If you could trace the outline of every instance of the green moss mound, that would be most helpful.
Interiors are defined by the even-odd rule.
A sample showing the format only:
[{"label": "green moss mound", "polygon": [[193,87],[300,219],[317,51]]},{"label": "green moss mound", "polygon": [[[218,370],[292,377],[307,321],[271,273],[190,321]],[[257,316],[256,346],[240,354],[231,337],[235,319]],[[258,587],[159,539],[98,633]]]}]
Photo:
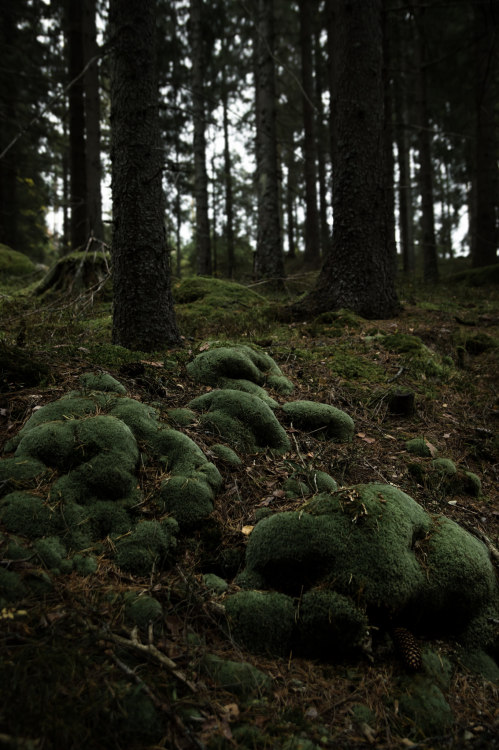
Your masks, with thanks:
[{"label": "green moss mound", "polygon": [[15,534],[20,534],[30,539],[34,539],[55,533],[61,528],[61,520],[58,514],[40,497],[24,492],[15,492],[7,494],[0,502],[0,520],[8,531]]},{"label": "green moss mound", "polygon": [[436,450],[434,447],[432,453],[432,449],[425,438],[421,437],[417,437],[406,441],[405,446],[406,450],[410,453],[417,456],[424,457],[429,457],[436,454]]},{"label": "green moss mound", "polygon": [[215,655],[207,654],[203,660],[203,667],[208,676],[221,688],[228,691],[241,698],[246,700],[254,696],[270,690],[272,683],[270,677],[247,662],[237,662],[223,659]]},{"label": "green moss mound", "polygon": [[276,402],[268,396],[261,386],[268,384],[280,393],[290,394],[294,388],[291,382],[283,376],[281,370],[270,356],[245,345],[216,347],[212,348],[197,355],[195,359],[187,365],[187,371],[194,380],[203,384],[249,392],[259,396],[270,405],[277,406]]},{"label": "green moss mound", "polygon": [[210,277],[202,277],[196,276],[182,279],[172,285],[172,294],[177,305],[190,304],[201,302],[219,304],[221,300],[227,303],[231,302],[238,305],[245,304],[252,304],[265,302],[264,298],[252,290],[240,284]]},{"label": "green moss mound", "polygon": [[217,458],[221,461],[231,466],[235,467],[242,466],[242,462],[238,455],[229,447],[221,444],[213,445],[211,449]]},{"label": "green moss mound", "polygon": [[34,489],[48,473],[46,465],[41,461],[35,459],[31,459],[11,457],[0,460],[0,496],[16,490],[30,489]]},{"label": "green moss mound", "polygon": [[20,277],[32,274],[37,270],[35,265],[27,256],[20,252],[14,250],[0,242],[0,279],[3,281],[11,277]]},{"label": "green moss mound", "polygon": [[[271,589],[293,596],[301,596],[304,603],[311,600],[310,621],[317,620],[317,629],[334,627],[326,615],[329,607],[351,622],[343,631],[360,634],[369,620],[375,624],[406,622],[426,633],[439,636],[448,635],[482,644],[490,643],[493,630],[485,625],[499,610],[498,590],[493,567],[485,545],[456,524],[443,517],[433,518],[409,496],[391,485],[369,484],[315,495],[298,511],[287,511],[271,515],[258,522],[249,538],[246,550],[246,568],[238,578],[240,585]],[[341,634],[335,634],[331,641],[341,642]],[[307,639],[300,635],[302,647],[307,648]],[[334,650],[326,638],[324,648]],[[333,593],[341,599],[328,599]]]},{"label": "green moss mound", "polygon": [[159,623],[163,616],[163,609],[159,601],[153,597],[145,594],[141,595],[137,595],[133,592],[125,596],[125,617],[132,624],[137,626],[145,632],[147,632],[149,625]]},{"label": "green moss mound", "polygon": [[449,276],[447,281],[454,282],[463,282],[469,286],[484,286],[492,284],[499,284],[499,264],[495,264],[486,267],[463,270]]},{"label": "green moss mound", "polygon": [[404,680],[402,684],[404,689],[399,698],[399,712],[410,721],[411,735],[417,737],[432,737],[445,735],[453,724],[454,718],[452,711],[440,688],[425,676],[418,675],[413,678]]},{"label": "green moss mound", "polygon": [[290,447],[289,439],[270,408],[259,398],[243,392],[228,389],[212,391],[191,401],[189,406],[196,411],[202,412],[199,419],[200,423],[214,433],[221,436],[231,442],[237,449],[247,452],[254,452],[270,448],[278,452],[286,452]]},{"label": "green moss mound", "polygon": [[296,401],[287,403],[282,406],[283,412],[296,428],[309,432],[313,432],[314,436],[339,442],[351,442],[354,432],[354,423],[350,416],[338,409],[326,404],[319,404],[309,401]]},{"label": "green moss mound", "polygon": [[11,346],[4,341],[0,341],[0,392],[10,391],[25,386],[33,386],[51,381],[51,371],[49,366],[40,359],[38,355],[34,355],[30,352],[22,350],[17,346]]},{"label": "green moss mound", "polygon": [[255,652],[285,655],[289,652],[294,625],[295,609],[291,598],[279,593],[271,593],[252,591],[241,591],[227,598],[225,605],[226,612],[231,634],[236,642]]},{"label": "green moss mound", "polygon": [[78,296],[83,292],[92,289],[95,293],[102,291],[109,299],[111,295],[111,285],[110,276],[111,256],[109,252],[95,251],[89,252],[85,250],[72,252],[59,259],[35,288],[35,295],[50,294],[63,294],[71,296]]},{"label": "green moss mound", "polygon": [[305,593],[299,603],[299,617],[297,624],[299,652],[310,657],[323,658],[346,658],[367,639],[369,625],[367,616],[361,609],[356,606],[350,598],[332,591],[313,589]]},{"label": "green moss mound", "polygon": [[90,391],[95,390],[105,392],[112,392],[122,394],[126,393],[126,388],[108,373],[84,373],[79,378],[83,389]]},{"label": "green moss mound", "polygon": [[116,550],[115,559],[120,568],[135,575],[146,576],[155,568],[162,568],[174,552],[176,544],[175,532],[176,528],[172,525],[161,524],[156,521],[141,521],[132,531],[129,535],[119,540],[116,544]]}]

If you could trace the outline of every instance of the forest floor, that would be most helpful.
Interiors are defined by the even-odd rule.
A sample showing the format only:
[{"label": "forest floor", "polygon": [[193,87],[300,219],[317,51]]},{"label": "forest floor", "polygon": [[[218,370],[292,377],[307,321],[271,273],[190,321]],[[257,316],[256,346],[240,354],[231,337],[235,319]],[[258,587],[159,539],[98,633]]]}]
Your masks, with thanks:
[{"label": "forest floor", "polygon": [[[249,527],[255,524],[255,510],[266,507],[276,511],[294,508],[281,489],[293,466],[306,460],[308,467],[329,473],[344,487],[371,481],[397,485],[432,514],[443,513],[495,548],[499,547],[499,484],[498,395],[499,286],[448,283],[429,290],[409,283],[399,289],[403,310],[397,319],[366,321],[346,312],[303,322],[283,322],[286,299],[269,299],[260,286],[261,304],[248,304],[229,286],[214,284],[212,297],[203,294],[181,303],[188,282],[177,283],[179,325],[184,336],[184,348],[151,354],[129,352],[110,344],[110,303],[103,295],[82,294],[76,299],[13,294],[5,288],[0,296],[1,340],[17,353],[21,369],[0,362],[0,447],[19,430],[35,409],[79,387],[80,374],[105,370],[122,383],[131,397],[163,409],[182,406],[208,389],[189,378],[185,366],[212,340],[257,345],[271,356],[296,388],[291,397],[271,395],[279,401],[304,399],[332,405],[348,413],[356,423],[353,442],[339,445],[295,430],[292,435],[293,451],[279,458],[267,453],[243,455],[240,468],[220,468],[225,484],[216,499],[213,522],[195,531],[178,548],[174,566],[144,579],[125,574],[103,556],[95,575],[54,575],[50,589],[2,611],[0,641],[0,747],[30,748],[282,748],[286,750],[321,748],[499,748],[499,683],[460,665],[456,644],[440,641],[424,644],[454,665],[448,682],[442,689],[455,719],[445,732],[430,736],[398,709],[406,669],[397,652],[384,640],[374,652],[340,664],[295,658],[274,658],[243,652],[223,628],[223,597],[210,593],[203,581],[204,572],[221,572],[214,563],[224,550],[235,550],[242,561]],[[423,475],[408,466],[424,461],[407,455],[406,440],[423,436],[432,451],[480,477],[481,493],[450,494],[445,487],[426,483]],[[273,680],[271,690],[242,696],[218,684],[202,667],[206,653],[254,665]],[[138,635],[126,622],[120,596],[129,591],[150,593],[162,604],[164,616],[159,632]],[[390,412],[388,394],[395,388],[415,393],[415,412],[404,416]],[[220,440],[194,424],[183,429],[213,461],[212,445]],[[312,279],[306,275],[289,280],[289,301],[306,288]],[[416,346],[400,335],[387,347],[381,334],[406,334]]]}]

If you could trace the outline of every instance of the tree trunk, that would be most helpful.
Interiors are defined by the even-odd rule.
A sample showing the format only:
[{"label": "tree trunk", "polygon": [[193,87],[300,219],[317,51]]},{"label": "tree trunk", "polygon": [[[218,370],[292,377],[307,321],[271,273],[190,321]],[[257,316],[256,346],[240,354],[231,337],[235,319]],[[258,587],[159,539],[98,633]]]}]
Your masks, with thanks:
[{"label": "tree trunk", "polygon": [[299,0],[300,37],[302,88],[302,103],[304,134],[304,165],[305,187],[305,243],[304,260],[307,264],[316,265],[320,257],[320,242],[319,219],[317,204],[316,142],[315,135],[315,117],[312,50],[312,28],[311,19],[316,10],[315,3],[310,0]]},{"label": "tree trunk", "polygon": [[335,36],[333,123],[336,146],[334,154],[333,210],[334,218],[332,245],[314,289],[294,309],[298,315],[310,315],[345,307],[367,318],[384,318],[393,316],[399,309],[394,283],[394,267],[389,234],[389,204],[387,200],[384,137],[383,54],[381,20],[382,0],[366,0],[361,3],[356,0],[333,0],[336,17]]},{"label": "tree trunk", "polygon": [[177,329],[170,284],[170,260],[166,244],[164,200],[162,181],[162,147],[160,135],[156,65],[156,2],[152,0],[145,4],[140,0],[110,0],[109,15],[113,47],[111,81],[111,144],[113,211],[113,237],[112,241],[114,302],[112,341],[129,349],[151,351],[181,343]]},{"label": "tree trunk", "polygon": [[[16,135],[17,128],[18,84],[16,78],[12,73],[16,66],[17,62],[15,55],[18,32],[12,3],[5,3],[0,6],[0,39],[3,52],[2,65],[0,69],[0,108],[3,115],[0,121],[1,128],[0,135],[0,153],[6,148]],[[0,242],[7,245],[13,249],[17,249],[19,211],[17,197],[18,165],[18,153],[17,144],[14,144],[0,160]]]},{"label": "tree trunk", "polygon": [[255,278],[265,278],[272,282],[274,286],[280,287],[285,274],[281,240],[276,133],[276,102],[274,61],[273,0],[259,0],[256,45],[256,101],[257,129],[256,136],[258,208],[258,229],[257,248],[255,260]]},{"label": "tree trunk", "polygon": [[195,239],[197,258],[197,274],[210,276],[212,272],[210,233],[208,205],[208,180],[206,164],[206,142],[205,135],[206,123],[204,89],[204,72],[206,63],[204,51],[202,23],[203,4],[201,0],[191,0],[190,7],[192,79],[193,119],[194,134],[193,141],[194,163],[194,187],[196,211],[196,220]]},{"label": "tree trunk", "polygon": [[70,206],[71,210],[70,227],[71,247],[73,251],[83,249],[86,245],[88,237],[87,212],[86,158],[85,153],[85,124],[84,83],[82,72],[84,67],[83,30],[83,3],[66,0],[66,29],[67,39],[69,80],[74,81],[69,90],[69,162],[70,184]]},{"label": "tree trunk", "polygon": [[285,198],[287,247],[288,247],[287,257],[291,259],[296,258],[295,233],[294,208],[296,192],[296,168],[294,158],[294,144],[292,141],[287,150],[287,174]]},{"label": "tree trunk", "polygon": [[432,163],[432,137],[431,126],[428,109],[427,72],[424,46],[424,17],[425,9],[412,3],[414,19],[414,40],[416,75],[416,96],[419,158],[419,180],[421,199],[421,240],[423,255],[423,277],[425,282],[436,283],[439,277],[435,229]]},{"label": "tree trunk", "polygon": [[223,72],[222,91],[223,121],[224,145],[224,168],[225,190],[225,208],[226,226],[225,235],[227,251],[227,277],[232,280],[234,273],[234,227],[233,204],[232,177],[232,164],[230,147],[229,130],[228,105],[228,91],[225,68]]},{"label": "tree trunk", "polygon": [[475,240],[473,244],[472,267],[480,267],[496,263],[497,259],[499,186],[497,165],[498,149],[496,106],[496,76],[498,68],[497,59],[498,49],[497,36],[499,28],[499,15],[492,3],[473,1],[475,31],[475,84],[476,106],[475,145],[475,159],[476,175],[474,183],[475,217]]},{"label": "tree trunk", "polygon": [[[85,98],[86,156],[86,176],[88,225],[87,229],[89,237],[95,238],[95,248],[101,249],[104,236],[102,217],[102,204],[101,189],[102,171],[101,164],[100,113],[99,62],[96,58],[88,68],[84,76]],[[85,65],[98,56],[98,50],[96,37],[96,0],[84,0],[83,7],[83,38]]]},{"label": "tree trunk", "polygon": [[329,248],[330,238],[329,234],[328,211],[327,160],[326,132],[322,99],[323,99],[323,73],[321,65],[321,52],[319,40],[319,32],[317,31],[315,37],[315,75],[317,116],[316,141],[318,173],[319,195],[320,235],[320,244],[321,256],[324,258]]}]

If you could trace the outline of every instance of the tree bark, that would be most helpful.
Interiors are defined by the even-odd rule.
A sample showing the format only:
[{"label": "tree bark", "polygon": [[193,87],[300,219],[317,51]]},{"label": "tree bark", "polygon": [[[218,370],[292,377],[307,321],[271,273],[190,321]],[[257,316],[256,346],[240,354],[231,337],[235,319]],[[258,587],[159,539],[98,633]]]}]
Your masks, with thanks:
[{"label": "tree bark", "polygon": [[432,284],[438,282],[439,276],[435,229],[432,162],[432,136],[430,119],[428,109],[427,72],[424,45],[424,17],[425,9],[420,7],[416,3],[412,3],[414,19],[414,42],[416,73],[416,95],[419,161],[419,180],[421,199],[421,242],[423,254],[423,277],[425,282]]},{"label": "tree bark", "polygon": [[96,249],[101,249],[104,236],[102,217],[102,208],[101,185],[102,176],[101,157],[99,62],[97,58],[99,51],[96,36],[96,0],[84,0],[83,7],[83,39],[85,66],[93,59],[84,76],[85,100],[86,155],[87,221],[87,235],[97,241],[93,243]]},{"label": "tree bark", "polygon": [[315,122],[314,91],[312,51],[312,26],[311,19],[316,9],[314,0],[299,0],[300,40],[301,62],[302,104],[304,135],[304,150],[305,204],[305,241],[304,262],[310,265],[315,265],[319,262],[320,254],[320,242],[319,217],[317,203],[317,184]]},{"label": "tree bark", "polygon": [[228,105],[228,89],[225,68],[223,72],[222,91],[223,121],[224,145],[224,168],[225,190],[225,215],[226,221],[225,234],[227,253],[227,275],[230,280],[234,275],[234,223],[232,177],[232,164],[230,147],[229,128]]},{"label": "tree bark", "polygon": [[202,22],[203,4],[202,0],[191,0],[190,5],[191,56],[192,68],[193,125],[194,129],[193,143],[194,161],[194,187],[196,211],[196,218],[195,239],[197,259],[197,274],[211,276],[212,270],[210,231],[208,205],[208,180],[206,164],[206,140],[205,136],[206,124],[204,89],[204,73],[206,61],[204,51]]},{"label": "tree bark", "polygon": [[295,234],[295,208],[296,186],[296,168],[294,158],[294,144],[292,141],[287,150],[286,170],[287,174],[285,199],[286,221],[287,249],[288,247],[287,256],[290,260],[296,257]]},{"label": "tree bark", "polygon": [[[16,79],[11,72],[16,66],[17,61],[15,55],[18,32],[12,3],[5,3],[0,6],[0,39],[3,52],[3,64],[0,70],[0,104],[3,115],[0,121],[0,153],[12,140],[16,134],[18,96]],[[18,165],[18,144],[14,144],[0,161],[0,242],[16,250],[18,239],[18,221],[19,213],[17,197]]]},{"label": "tree bark", "polygon": [[145,4],[140,0],[110,0],[109,13],[113,49],[111,79],[111,144],[113,211],[113,236],[112,240],[114,305],[112,339],[114,343],[133,350],[151,351],[180,343],[170,286],[170,262],[165,233],[165,204],[162,183],[162,147],[160,135],[156,65],[156,2],[152,0]]},{"label": "tree bark", "polygon": [[276,126],[276,100],[274,59],[273,0],[259,0],[256,45],[256,103],[257,125],[256,139],[258,208],[258,228],[257,247],[255,259],[255,277],[267,279],[275,286],[280,287],[285,274],[281,237],[277,157]]},{"label": "tree bark", "polygon": [[475,32],[475,83],[476,105],[475,146],[475,162],[476,174],[474,182],[475,218],[475,240],[473,244],[472,267],[480,267],[497,263],[499,187],[497,164],[498,150],[496,105],[497,75],[498,66],[497,59],[498,49],[497,36],[499,28],[499,12],[493,3],[473,1]]},{"label": "tree bark", "polygon": [[389,234],[390,221],[386,187],[383,75],[383,59],[381,18],[382,0],[335,0],[332,4],[336,16],[335,37],[333,122],[336,146],[334,154],[333,211],[334,219],[332,244],[315,287],[304,300],[293,307],[297,315],[310,315],[345,307],[366,318],[384,318],[394,316],[399,308],[394,282],[394,267]]},{"label": "tree bark", "polygon": [[66,12],[66,26],[68,57],[68,72],[70,81],[74,81],[69,90],[69,162],[70,184],[70,206],[71,210],[70,227],[71,247],[73,251],[83,249],[86,245],[88,237],[87,214],[87,188],[86,171],[84,83],[82,73],[84,66],[83,31],[83,6],[81,2],[66,0],[65,8]]},{"label": "tree bark", "polygon": [[330,238],[328,219],[328,196],[327,173],[327,141],[323,103],[323,72],[321,62],[321,53],[319,33],[316,29],[315,40],[315,83],[317,114],[316,140],[319,194],[320,240],[320,246],[321,256],[324,258],[329,248]]}]

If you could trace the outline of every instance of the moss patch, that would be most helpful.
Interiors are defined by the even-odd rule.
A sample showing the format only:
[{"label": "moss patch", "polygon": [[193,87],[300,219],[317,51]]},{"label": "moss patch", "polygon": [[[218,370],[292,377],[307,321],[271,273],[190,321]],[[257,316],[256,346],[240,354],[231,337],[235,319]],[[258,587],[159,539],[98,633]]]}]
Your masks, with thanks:
[{"label": "moss patch", "polygon": [[223,659],[215,655],[207,654],[203,660],[203,668],[206,673],[219,687],[232,693],[243,699],[248,699],[263,692],[270,690],[273,681],[264,673],[247,662],[237,662]]},{"label": "moss patch", "polygon": [[202,425],[207,427],[215,434],[221,435],[241,450],[253,452],[270,448],[282,453],[290,449],[289,439],[270,408],[257,397],[247,393],[228,389],[209,392],[191,401],[189,406],[195,410],[202,412],[199,420]]},{"label": "moss patch", "polygon": [[292,599],[282,594],[251,591],[241,591],[227,598],[225,604],[226,612],[231,634],[236,642],[255,652],[285,655],[289,652],[294,624],[295,612]]},{"label": "moss patch", "polygon": [[354,422],[346,413],[327,404],[319,404],[309,401],[294,401],[283,405],[282,410],[286,416],[296,428],[309,432],[313,432],[314,436],[341,442],[351,442],[354,431]]}]

